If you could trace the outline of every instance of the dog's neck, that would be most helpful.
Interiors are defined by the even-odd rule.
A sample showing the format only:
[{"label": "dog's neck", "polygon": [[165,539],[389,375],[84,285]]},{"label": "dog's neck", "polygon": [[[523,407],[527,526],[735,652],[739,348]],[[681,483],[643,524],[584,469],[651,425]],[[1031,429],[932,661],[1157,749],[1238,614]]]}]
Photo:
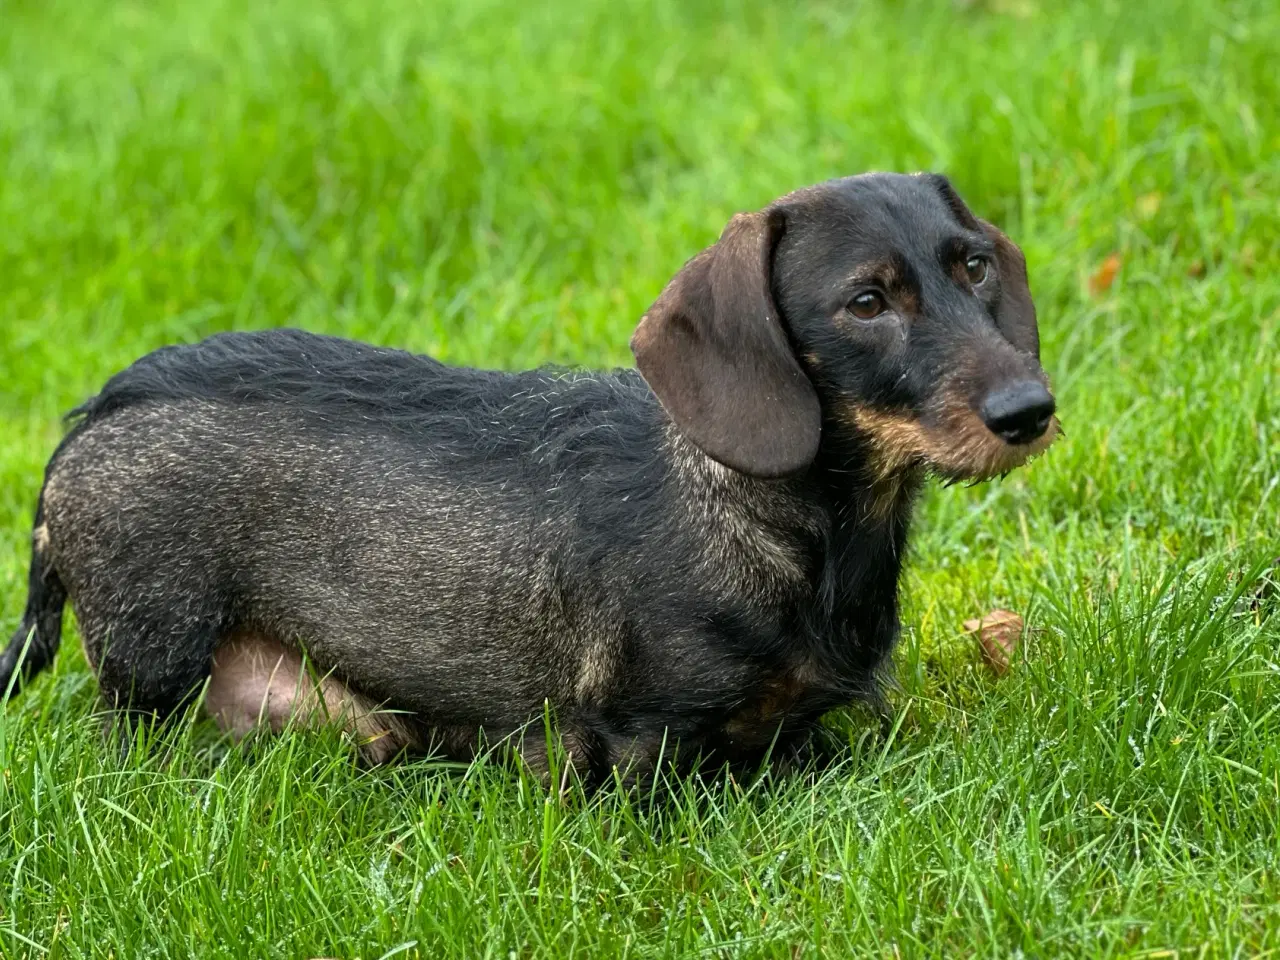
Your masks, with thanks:
[{"label": "dog's neck", "polygon": [[816,462],[802,475],[778,479],[762,479],[738,472],[711,459],[671,427],[666,436],[668,459],[677,478],[677,487],[695,528],[706,532],[708,553],[738,570],[740,588],[782,599],[805,595],[838,616],[837,608],[858,600],[855,595],[870,573],[882,588],[886,572],[895,590],[910,519],[922,478],[921,470],[909,467],[883,474],[875,468],[864,445],[842,439],[822,449]]}]

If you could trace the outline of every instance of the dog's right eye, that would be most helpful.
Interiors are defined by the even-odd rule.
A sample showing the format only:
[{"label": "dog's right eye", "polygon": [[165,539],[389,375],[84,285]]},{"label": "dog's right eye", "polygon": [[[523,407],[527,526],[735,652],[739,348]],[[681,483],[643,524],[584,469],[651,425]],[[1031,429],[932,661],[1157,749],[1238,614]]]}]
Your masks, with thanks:
[{"label": "dog's right eye", "polygon": [[986,280],[988,272],[987,262],[985,258],[981,257],[970,257],[966,263],[966,273],[970,284],[976,287],[980,285]]},{"label": "dog's right eye", "polygon": [[857,318],[867,320],[875,318],[884,312],[885,306],[882,296],[872,291],[866,291],[854,297],[850,302],[848,306],[849,311]]}]

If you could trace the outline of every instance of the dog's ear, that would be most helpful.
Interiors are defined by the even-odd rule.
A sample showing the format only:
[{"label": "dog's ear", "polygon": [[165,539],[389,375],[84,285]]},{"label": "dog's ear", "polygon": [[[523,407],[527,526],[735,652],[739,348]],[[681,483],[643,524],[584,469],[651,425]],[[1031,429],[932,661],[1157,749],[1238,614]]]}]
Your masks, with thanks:
[{"label": "dog's ear", "polygon": [[1039,342],[1036,312],[1030,290],[1025,258],[1020,248],[995,226],[984,220],[978,219],[979,226],[995,244],[997,267],[1000,286],[1000,298],[996,308],[996,322],[1003,335],[1018,349],[1029,353],[1039,359]]},{"label": "dog's ear", "polygon": [[771,294],[772,256],[785,221],[778,209],[734,216],[716,244],[696,256],[673,278],[639,324],[630,342],[640,371],[677,427],[708,456],[728,467],[759,477],[777,477],[795,473],[809,465],[816,454],[822,425],[816,391],[798,363]]},{"label": "dog's ear", "polygon": [[1002,232],[992,224],[975,216],[963,202],[946,177],[938,174],[921,175],[935,187],[959,222],[970,229],[982,230],[995,245],[997,270],[1000,286],[1000,298],[995,311],[996,324],[1007,340],[1019,349],[1030,353],[1039,359],[1039,343],[1036,313],[1029,287],[1025,258],[1021,250]]}]

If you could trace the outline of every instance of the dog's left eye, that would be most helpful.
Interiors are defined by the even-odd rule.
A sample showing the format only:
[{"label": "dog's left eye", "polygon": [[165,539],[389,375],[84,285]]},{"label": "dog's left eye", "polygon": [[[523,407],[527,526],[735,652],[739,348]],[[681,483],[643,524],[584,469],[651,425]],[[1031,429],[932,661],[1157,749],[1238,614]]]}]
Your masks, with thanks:
[{"label": "dog's left eye", "polygon": [[854,316],[866,320],[873,319],[885,311],[885,304],[883,298],[877,293],[873,291],[864,291],[852,299],[847,307]]},{"label": "dog's left eye", "polygon": [[987,262],[984,258],[978,257],[970,257],[965,264],[968,281],[975,286],[979,285],[986,279],[988,271]]}]

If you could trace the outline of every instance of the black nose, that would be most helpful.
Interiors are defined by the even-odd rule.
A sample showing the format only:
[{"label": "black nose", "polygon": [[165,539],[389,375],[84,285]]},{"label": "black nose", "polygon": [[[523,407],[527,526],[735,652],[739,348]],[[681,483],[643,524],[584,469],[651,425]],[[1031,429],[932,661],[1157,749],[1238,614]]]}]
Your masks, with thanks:
[{"label": "black nose", "polygon": [[1032,442],[1044,434],[1055,411],[1054,399],[1043,385],[1035,381],[1021,381],[999,389],[988,395],[980,410],[981,417],[990,430],[1011,444],[1024,444]]}]

